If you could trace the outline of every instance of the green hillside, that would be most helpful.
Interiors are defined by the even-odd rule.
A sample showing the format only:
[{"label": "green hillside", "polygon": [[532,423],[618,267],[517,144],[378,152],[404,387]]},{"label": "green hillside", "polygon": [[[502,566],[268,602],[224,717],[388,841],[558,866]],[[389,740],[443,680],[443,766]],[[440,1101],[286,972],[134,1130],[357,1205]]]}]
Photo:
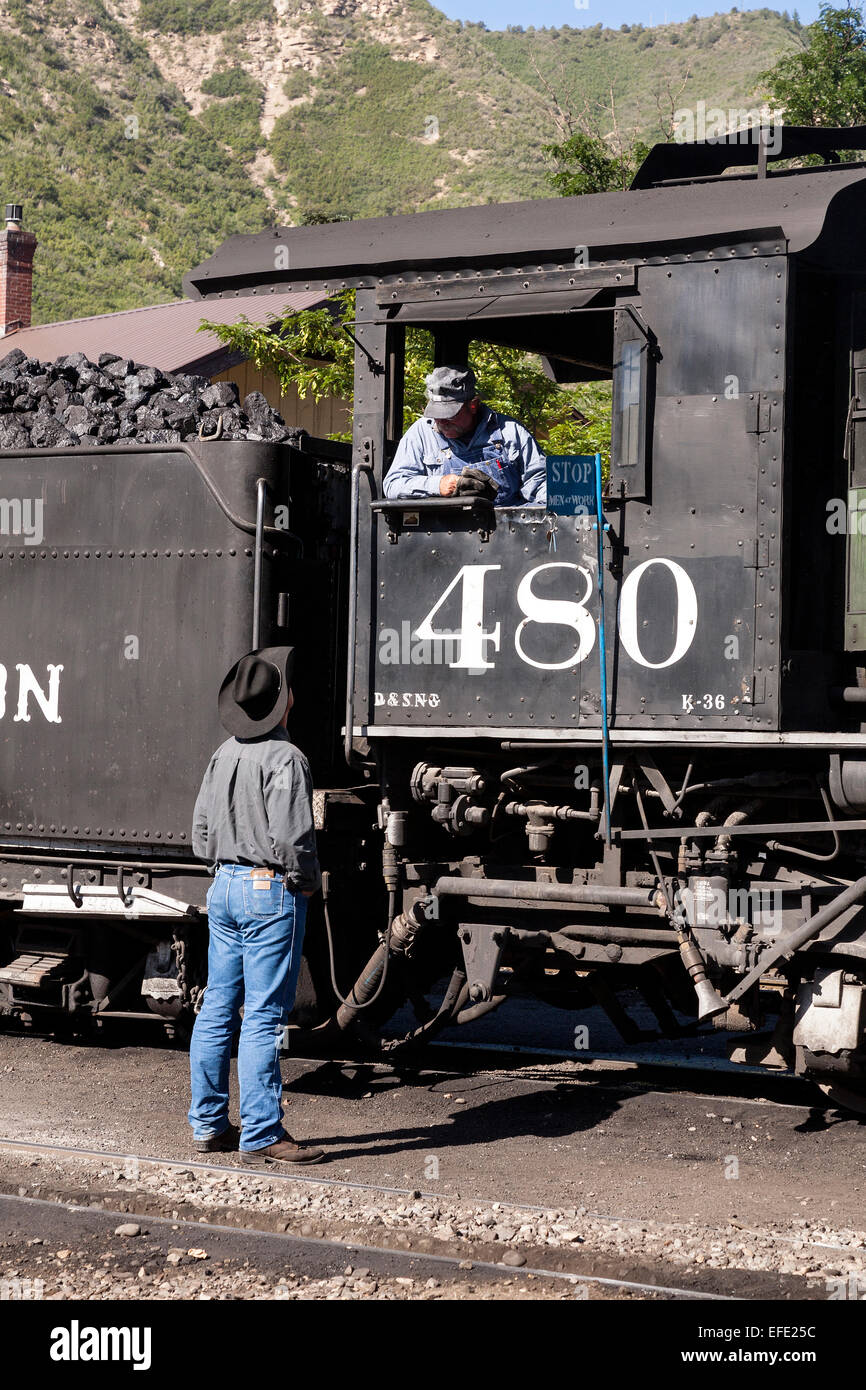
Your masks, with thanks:
[{"label": "green hillside", "polygon": [[49,5],[18,2],[0,5],[0,188],[3,199],[23,202],[28,226],[39,238],[34,284],[34,317],[37,322],[114,310],[177,297],[182,268],[208,253],[227,232],[262,226],[268,221],[265,200],[242,167],[190,112],[152,64],[145,45],[88,0],[52,0]]},{"label": "green hillside", "polygon": [[571,29],[488,32],[483,26],[451,21],[424,0],[343,0],[325,13],[307,0],[292,0],[276,14],[270,0],[8,0],[0,0],[0,200],[24,203],[26,224],[39,238],[34,285],[34,322],[150,304],[180,295],[181,274],[234,231],[256,231],[271,223],[334,216],[364,216],[549,194],[541,146],[559,135],[556,103],[577,116],[586,101],[603,134],[612,131],[612,121],[599,111],[614,94],[619,129],[655,138],[673,93],[678,105],[754,106],[756,74],[797,42],[797,25],[772,11],[727,14],[648,30]]},{"label": "green hillside", "polygon": [[[615,99],[617,120],[622,130],[650,140],[660,138],[659,122],[667,122],[676,107],[694,107],[698,101],[727,110],[760,104],[758,75],[784,52],[799,48],[800,27],[773,10],[760,10],[741,13],[736,11],[650,29],[631,25],[626,32],[602,28],[545,30],[485,34],[483,42],[508,69],[543,95],[569,93],[577,110],[584,98],[592,109],[610,109],[611,90]],[[611,131],[610,119],[601,125],[604,132]]]}]

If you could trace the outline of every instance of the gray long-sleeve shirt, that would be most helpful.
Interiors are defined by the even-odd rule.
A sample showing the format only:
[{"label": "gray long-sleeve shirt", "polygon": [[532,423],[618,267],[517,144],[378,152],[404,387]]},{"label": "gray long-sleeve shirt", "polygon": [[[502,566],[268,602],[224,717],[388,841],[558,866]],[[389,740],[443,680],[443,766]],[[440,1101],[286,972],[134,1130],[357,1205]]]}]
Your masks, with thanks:
[{"label": "gray long-sleeve shirt", "polygon": [[312,810],[312,780],[307,760],[281,726],[265,735],[249,739],[228,738],[213,755],[204,776],[194,810],[192,847],[196,856],[213,864],[221,862],[269,867],[284,871],[290,885],[297,891],[315,890],[321,882]]}]

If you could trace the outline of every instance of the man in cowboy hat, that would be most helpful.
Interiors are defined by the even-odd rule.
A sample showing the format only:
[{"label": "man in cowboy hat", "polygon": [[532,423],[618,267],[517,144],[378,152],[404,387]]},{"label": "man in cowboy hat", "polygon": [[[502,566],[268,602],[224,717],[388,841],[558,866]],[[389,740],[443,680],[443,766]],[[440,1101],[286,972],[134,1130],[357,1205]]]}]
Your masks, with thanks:
[{"label": "man in cowboy hat", "polygon": [[391,498],[467,495],[486,496],[500,506],[546,505],[546,461],[532,435],[517,421],[488,407],[478,398],[475,374],[470,367],[442,366],[426,376],[427,403],[423,417],[415,421],[401,439],[384,482],[384,496]]},{"label": "man in cowboy hat", "polygon": [[[293,648],[272,646],[247,654],[231,668],[219,693],[219,718],[231,737],[218,748],[207,767],[194,811],[193,851],[217,868],[207,899],[209,926],[208,983],[190,1046],[192,1104],[189,1113],[196,1150],[207,1152],[240,1149],[243,1162],[270,1164],[318,1162],[324,1151],[299,1144],[282,1129],[282,1082],[279,1060],[282,1033],[294,1001],[301,958],[307,900],[321,883],[313,823],[311,774],[304,755],[290,742],[286,726],[292,704]],[[238,1055],[241,1131],[228,1121],[228,1081],[232,1038],[239,1025],[241,1002],[244,1008]]]}]

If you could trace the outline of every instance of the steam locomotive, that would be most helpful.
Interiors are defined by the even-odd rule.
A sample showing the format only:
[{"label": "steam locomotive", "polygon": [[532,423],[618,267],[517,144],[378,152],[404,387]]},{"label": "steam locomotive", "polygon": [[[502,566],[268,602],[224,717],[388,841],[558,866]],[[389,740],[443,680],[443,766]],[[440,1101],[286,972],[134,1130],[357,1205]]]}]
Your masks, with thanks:
[{"label": "steam locomotive", "polygon": [[[220,737],[214,695],[227,666],[252,645],[291,641],[301,652],[291,733],[312,760],[325,896],[312,916],[297,1021],[320,1038],[374,1037],[407,999],[417,1025],[383,1045],[399,1052],[528,994],[570,1010],[601,1004],[628,1040],[634,1029],[619,992],[640,990],[667,1036],[702,1022],[732,1031],[736,1059],[811,1077],[841,1104],[866,1109],[866,724],[866,247],[866,164],[838,156],[866,149],[866,129],[784,129],[771,145],[755,130],[696,145],[656,145],[628,191],[234,236],[185,278],[187,295],[206,300],[294,288],[356,291],[353,445],[306,438],[295,447],[225,442],[2,454],[5,493],[44,499],[44,543],[23,548],[0,537],[2,661],[18,678],[3,707],[0,795],[0,1009],[96,1021],[143,1015],[177,1026],[204,989],[206,874],[189,853],[190,811],[203,766]],[[461,364],[476,341],[537,353],[556,383],[613,380],[611,476],[595,516],[560,507],[496,507],[482,497],[385,498],[382,484],[402,429],[406,327],[430,331],[437,364]],[[427,997],[441,978],[449,983],[435,1008]]]}]

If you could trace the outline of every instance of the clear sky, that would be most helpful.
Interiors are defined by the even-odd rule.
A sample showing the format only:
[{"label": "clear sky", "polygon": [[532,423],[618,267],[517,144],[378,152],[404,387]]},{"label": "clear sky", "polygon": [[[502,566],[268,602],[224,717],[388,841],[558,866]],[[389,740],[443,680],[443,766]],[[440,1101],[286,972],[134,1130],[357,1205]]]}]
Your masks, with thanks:
[{"label": "clear sky", "polygon": [[[453,19],[485,22],[489,29],[503,29],[509,25],[544,27],[586,27],[601,23],[608,28],[618,28],[623,24],[642,23],[646,26],[684,21],[694,14],[702,16],[729,12],[732,6],[723,0],[714,4],[698,0],[432,0],[435,6]],[[796,11],[804,24],[813,22],[818,16],[819,0],[802,0],[801,3],[757,5],[742,3],[738,6],[741,10],[761,8]],[[845,0],[834,0],[841,8]]]}]

